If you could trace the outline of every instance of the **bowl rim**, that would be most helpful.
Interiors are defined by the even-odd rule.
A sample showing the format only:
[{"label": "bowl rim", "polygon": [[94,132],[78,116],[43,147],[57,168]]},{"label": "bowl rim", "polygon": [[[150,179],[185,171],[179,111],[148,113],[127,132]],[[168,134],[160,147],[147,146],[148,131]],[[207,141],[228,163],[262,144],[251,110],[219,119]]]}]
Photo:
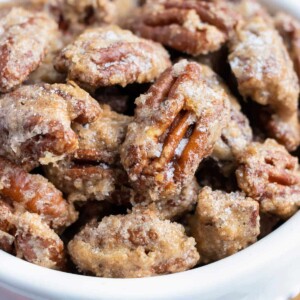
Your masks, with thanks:
[{"label": "bowl rim", "polygon": [[[179,273],[145,278],[123,279],[100,278],[67,273],[48,269],[26,262],[0,250],[0,287],[4,288],[29,298],[34,297],[38,299],[103,299],[167,299],[177,299],[179,294],[186,299],[196,299],[192,297],[202,290],[213,291],[217,282],[218,289],[226,287],[232,279],[245,277],[249,274],[254,274],[263,270],[289,253],[292,248],[295,253],[300,246],[300,237],[299,233],[300,223],[300,211],[269,235],[245,249],[229,257],[205,266]],[[289,12],[300,19],[300,0],[262,0],[273,10],[279,9]],[[17,1],[0,0],[0,3],[15,2]],[[252,261],[243,269],[243,263]],[[275,251],[273,245],[277,245]],[[257,255],[261,252],[265,255]],[[300,292],[300,286],[296,290]],[[180,285],[175,284],[180,281]]]}]

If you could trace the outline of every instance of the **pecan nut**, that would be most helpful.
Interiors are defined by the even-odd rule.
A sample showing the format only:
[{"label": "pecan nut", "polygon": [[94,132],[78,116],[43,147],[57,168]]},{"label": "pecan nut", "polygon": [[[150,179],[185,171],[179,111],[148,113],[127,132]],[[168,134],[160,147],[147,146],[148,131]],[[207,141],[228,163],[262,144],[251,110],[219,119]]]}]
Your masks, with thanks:
[{"label": "pecan nut", "polygon": [[269,119],[272,119],[274,114],[281,124],[287,126],[293,126],[288,138],[284,134],[274,127],[274,123],[269,125],[269,135],[283,142],[288,141],[285,145],[290,150],[295,150],[300,143],[300,136],[298,132],[299,128],[298,121],[294,122],[297,118],[299,90],[298,78],[294,70],[292,62],[280,36],[269,19],[259,14],[254,14],[240,23],[237,27],[235,35],[230,42],[230,52],[229,59],[232,70],[237,80],[240,93],[245,97],[249,97],[254,101],[270,108],[270,114]]},{"label": "pecan nut", "polygon": [[245,197],[245,195],[239,192],[231,193],[226,193],[222,191],[212,191],[211,188],[206,187],[199,193],[197,208],[195,214],[190,221],[191,234],[195,239],[197,243],[197,248],[204,263],[207,263],[222,259],[239,251],[255,242],[260,232],[259,227],[259,206],[257,202],[250,198]]},{"label": "pecan nut", "polygon": [[157,77],[170,65],[169,55],[161,45],[138,37],[134,35],[129,31],[123,30],[116,26],[107,26],[102,28],[88,29],[82,34],[71,44],[62,50],[55,63],[55,68],[60,72],[68,74],[68,78],[74,80],[79,84],[91,88],[95,88],[103,86],[119,85],[124,86],[136,82],[141,83],[150,82]]},{"label": "pecan nut", "polygon": [[68,245],[69,252],[73,261],[81,271],[87,271],[101,277],[111,277],[126,278],[152,276],[160,274],[167,274],[186,270],[196,265],[199,259],[199,256],[195,248],[195,242],[193,238],[189,238],[184,234],[184,229],[181,225],[162,220],[152,211],[146,209],[142,211],[136,210],[127,215],[121,215],[105,217],[100,223],[92,224],[87,225]]},{"label": "pecan nut", "polygon": [[239,165],[236,174],[239,187],[249,196],[260,202],[260,208],[262,212],[275,215],[285,219],[294,214],[300,206],[300,176],[298,159],[290,155],[284,147],[280,145],[274,140],[268,139],[263,144],[257,143],[253,143],[248,146],[238,159]]},{"label": "pecan nut", "polygon": [[132,183],[137,190],[153,201],[177,196],[181,193],[181,189],[192,181],[195,172],[201,160],[212,152],[215,144],[221,135],[221,131],[227,124],[229,116],[229,103],[224,90],[218,83],[214,74],[208,67],[184,60],[164,72],[154,85],[149,89],[148,93],[139,97],[136,101],[136,108],[134,120],[128,127],[126,139],[121,149],[121,161],[127,172]]},{"label": "pecan nut", "polygon": [[285,13],[280,12],[274,17],[275,26],[278,31],[283,39],[285,45],[288,50],[294,64],[295,69],[299,79],[300,79],[300,24],[298,20],[289,15]]},{"label": "pecan nut", "polygon": [[27,11],[21,8],[13,8],[6,16],[0,20],[0,92],[7,92],[13,89],[26,80],[30,73],[35,70],[39,66],[45,55],[49,44],[56,38],[57,32],[57,25],[47,14],[41,13],[35,13]]},{"label": "pecan nut", "polygon": [[57,84],[51,85],[45,84],[29,86],[23,86],[12,92],[4,95],[0,98],[0,155],[4,156],[17,163],[24,165],[29,169],[41,163],[44,164],[61,159],[63,155],[74,152],[78,146],[78,139],[71,127],[71,122],[75,120],[78,122],[85,123],[95,120],[101,111],[100,105],[85,92],[72,83],[68,85],[62,84]]},{"label": "pecan nut", "polygon": [[98,200],[96,201],[106,200],[118,204],[128,204],[131,190],[128,186],[128,178],[126,173],[120,165],[119,147],[125,138],[126,130],[131,118],[111,111],[109,107],[105,105],[99,118],[94,122],[84,125],[77,123],[73,123],[73,129],[77,135],[78,139],[78,150],[68,158],[58,163],[47,166],[45,168],[47,178],[59,189],[68,195],[68,200],[72,202],[77,201]]},{"label": "pecan nut", "polygon": [[14,206],[22,211],[26,210],[30,212],[39,214],[43,220],[53,228],[58,229],[68,226],[76,220],[77,215],[72,205],[70,205],[62,198],[62,193],[58,190],[46,179],[40,175],[34,175],[28,173],[18,166],[0,157],[0,196],[8,199],[12,202]]},{"label": "pecan nut", "polygon": [[229,31],[231,32],[237,20],[237,16],[231,8],[229,3],[224,1],[216,1],[212,2],[189,0],[167,0],[165,1],[150,1],[137,12],[137,16],[129,22],[129,27],[137,34],[143,37],[157,41],[164,45],[195,56],[218,50],[227,40]]}]

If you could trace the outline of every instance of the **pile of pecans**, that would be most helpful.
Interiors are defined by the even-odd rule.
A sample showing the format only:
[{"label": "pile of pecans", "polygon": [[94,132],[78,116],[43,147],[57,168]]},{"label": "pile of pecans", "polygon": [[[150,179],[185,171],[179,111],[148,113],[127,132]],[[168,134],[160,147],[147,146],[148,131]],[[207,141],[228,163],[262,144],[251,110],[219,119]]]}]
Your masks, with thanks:
[{"label": "pile of pecans", "polygon": [[300,65],[300,22],[283,12],[272,16],[257,0],[147,0],[29,0],[0,7],[0,249],[35,264],[53,269],[102,277],[126,278],[151,276],[179,272],[219,260],[240,251],[270,233],[297,212],[300,206],[300,175],[297,150],[300,144],[300,128],[298,116]]}]

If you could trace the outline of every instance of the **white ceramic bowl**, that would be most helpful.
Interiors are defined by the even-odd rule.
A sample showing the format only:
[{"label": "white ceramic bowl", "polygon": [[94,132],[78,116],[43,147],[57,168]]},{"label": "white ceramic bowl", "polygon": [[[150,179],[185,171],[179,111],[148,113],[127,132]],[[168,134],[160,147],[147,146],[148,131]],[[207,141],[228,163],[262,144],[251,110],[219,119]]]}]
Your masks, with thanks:
[{"label": "white ceramic bowl", "polygon": [[[215,263],[199,268],[181,273],[157,277],[137,279],[112,279],[98,278],[69,274],[42,268],[16,258],[0,251],[0,300],[56,299],[76,300],[82,299],[87,300],[96,299],[111,300],[118,299],[127,300],[160,299],[185,300],[189,299],[222,300],[260,299],[265,300],[287,299],[300,293],[300,212],[282,226],[265,238],[246,249],[232,256]],[[283,9],[300,18],[300,0],[265,0],[264,2],[272,9]]]}]

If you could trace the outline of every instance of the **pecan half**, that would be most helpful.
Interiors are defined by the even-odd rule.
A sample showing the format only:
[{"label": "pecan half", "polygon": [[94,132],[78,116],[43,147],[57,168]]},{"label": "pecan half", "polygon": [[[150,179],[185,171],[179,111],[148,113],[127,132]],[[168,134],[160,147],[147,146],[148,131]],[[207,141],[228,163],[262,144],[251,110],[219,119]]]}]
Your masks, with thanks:
[{"label": "pecan half", "polygon": [[18,166],[0,157],[0,196],[7,198],[12,202],[14,207],[22,211],[26,210],[30,212],[39,214],[43,220],[53,228],[55,229],[59,229],[69,225],[75,221],[77,216],[73,206],[68,204],[62,197],[62,193],[58,190],[45,178],[40,175],[33,175],[28,173]]},{"label": "pecan half", "polygon": [[47,164],[52,161],[61,160],[62,156],[74,152],[78,146],[78,139],[71,127],[71,122],[74,121],[84,123],[90,122],[96,119],[101,111],[99,104],[84,91],[71,82],[69,85],[63,84],[57,84],[51,85],[45,84],[29,86],[23,86],[12,92],[4,95],[0,98],[0,155],[8,158],[15,162],[22,164],[29,169],[39,164]]},{"label": "pecan half", "polygon": [[197,248],[201,256],[202,262],[207,263],[222,259],[243,249],[255,242],[260,232],[259,227],[259,206],[257,202],[250,198],[245,197],[245,195],[239,192],[233,193],[226,193],[222,191],[212,191],[211,188],[205,187],[200,193],[198,199],[198,203],[195,215],[190,219],[190,226],[191,234],[195,239],[197,243]]},{"label": "pecan half", "polygon": [[276,15],[274,20],[276,29],[277,29],[282,37],[292,59],[294,63],[294,67],[300,80],[300,22],[296,19],[289,15],[281,12]]},{"label": "pecan half", "polygon": [[15,224],[16,228],[15,239],[16,256],[38,265],[53,269],[63,269],[65,264],[65,259],[64,244],[57,234],[45,223],[42,220],[39,215],[26,212],[21,214],[17,214],[15,217]]},{"label": "pecan half", "polygon": [[96,121],[85,125],[74,123],[73,128],[78,137],[78,148],[74,154],[68,158],[56,164],[45,167],[46,175],[51,182],[68,196],[68,201],[107,200],[117,204],[129,204],[130,190],[128,187],[128,178],[126,173],[120,165],[119,147],[125,138],[126,130],[131,118],[111,111],[109,107],[105,105],[101,115]]},{"label": "pecan half", "polygon": [[177,196],[181,193],[181,189],[192,181],[195,172],[201,160],[212,152],[215,144],[221,135],[221,131],[227,124],[229,113],[229,101],[224,90],[221,86],[216,86],[212,75],[214,74],[208,67],[184,60],[166,70],[145,95],[141,95],[136,101],[137,107],[135,113],[134,121],[129,125],[126,138],[121,150],[121,161],[127,172],[132,183],[137,190],[153,201]]},{"label": "pecan half", "polygon": [[298,159],[290,155],[284,147],[280,145],[274,140],[268,139],[263,144],[257,143],[253,143],[248,146],[238,159],[240,165],[236,172],[237,179],[239,187],[249,196],[260,202],[260,208],[262,212],[273,214],[285,219],[294,214],[300,206],[300,174],[299,170]]},{"label": "pecan half", "polygon": [[61,30],[66,31],[75,35],[83,31],[86,27],[91,25],[96,26],[112,23],[116,21],[116,8],[113,1],[109,0],[51,0],[46,2],[46,10],[55,18],[58,23]]},{"label": "pecan half", "polygon": [[237,21],[237,17],[234,11],[230,8],[230,4],[222,0],[213,2],[189,0],[166,0],[164,1],[149,1],[137,12],[136,17],[129,22],[129,27],[137,34],[143,37],[154,40],[175,49],[195,56],[218,50],[226,42],[229,32],[231,32]]},{"label": "pecan half", "polygon": [[2,250],[8,252],[12,252],[13,250],[14,236],[10,234],[12,232],[10,232],[12,228],[12,217],[13,219],[12,209],[9,205],[0,198],[0,250]]},{"label": "pecan half", "polygon": [[75,40],[76,41],[62,50],[56,60],[55,67],[59,72],[68,73],[68,78],[73,80],[84,86],[95,88],[102,86],[120,85],[125,86],[128,84],[136,82],[141,83],[146,82],[150,82],[157,77],[170,65],[169,55],[161,45],[138,37],[134,35],[129,31],[123,30],[116,26],[108,26],[100,28],[88,29]]},{"label": "pecan half", "polygon": [[79,269],[84,272],[90,272],[96,276],[105,277],[126,278],[151,276],[178,272],[186,270],[196,265],[199,259],[199,255],[195,248],[195,242],[193,238],[188,238],[185,234],[184,229],[181,225],[167,221],[160,220],[158,216],[153,211],[145,209],[144,211],[134,210],[131,214],[105,217],[99,224],[89,224],[69,243],[68,248],[72,259]]},{"label": "pecan half", "polygon": [[291,150],[295,150],[300,143],[300,137],[297,116],[299,89],[298,79],[291,60],[280,36],[269,19],[258,14],[244,20],[237,27],[235,36],[231,39],[229,60],[233,72],[238,82],[238,87],[241,94],[245,97],[249,97],[253,100],[262,105],[271,107],[269,120],[276,118],[278,123],[294,127],[288,133],[289,137],[284,136],[287,132],[286,130],[280,131],[280,129],[274,127],[274,123],[268,126],[270,136],[277,139],[282,142],[289,141],[284,145]]},{"label": "pecan half", "polygon": [[26,80],[30,73],[35,70],[39,66],[45,55],[51,41],[56,38],[57,32],[57,25],[47,14],[30,12],[21,8],[13,8],[6,16],[0,20],[0,92],[7,92],[13,89]]}]

